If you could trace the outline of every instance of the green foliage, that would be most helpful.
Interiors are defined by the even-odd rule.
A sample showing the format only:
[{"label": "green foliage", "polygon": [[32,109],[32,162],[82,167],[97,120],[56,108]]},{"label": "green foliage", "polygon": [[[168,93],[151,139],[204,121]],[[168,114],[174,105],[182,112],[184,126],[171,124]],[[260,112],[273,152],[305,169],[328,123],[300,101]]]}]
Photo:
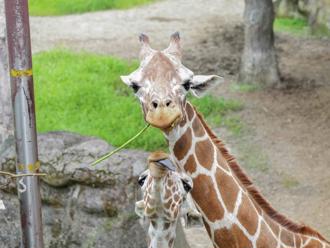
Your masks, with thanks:
[{"label": "green foliage", "polygon": [[223,124],[235,135],[240,135],[242,131],[243,127],[243,125],[239,117],[235,116],[231,116],[233,117],[228,117],[224,119]]},{"label": "green foliage", "polygon": [[307,20],[302,18],[276,18],[274,24],[274,29],[276,32],[280,32],[289,33],[299,36],[307,36],[309,35],[319,37],[325,36],[330,37],[330,32],[328,28],[324,25],[320,24],[312,31],[309,26]]},{"label": "green foliage", "polygon": [[[123,60],[116,58],[84,53],[76,53],[60,50],[55,50],[34,55],[34,72],[36,99],[37,121],[38,132],[44,132],[58,130],[63,130],[75,132],[85,135],[97,136],[107,141],[114,146],[119,146],[134,135],[145,126],[140,105],[129,88],[121,82],[119,76],[127,74],[137,68],[137,62],[129,63]],[[222,116],[228,112],[237,110],[242,108],[241,104],[231,100],[218,99],[212,96],[207,96],[202,99],[191,99],[198,110],[204,114],[207,119],[212,116]],[[150,128],[128,147],[149,150],[167,147],[165,140],[160,131],[155,128]]]},{"label": "green foliage", "polygon": [[308,25],[307,20],[300,18],[276,18],[274,24],[274,30],[278,32],[283,32],[290,33],[298,35],[307,35],[309,31],[308,30]]},{"label": "green foliage", "polygon": [[58,15],[62,15],[80,13],[96,11],[110,9],[124,9],[139,5],[148,3],[153,0],[29,0],[29,8],[31,15],[39,16]]}]

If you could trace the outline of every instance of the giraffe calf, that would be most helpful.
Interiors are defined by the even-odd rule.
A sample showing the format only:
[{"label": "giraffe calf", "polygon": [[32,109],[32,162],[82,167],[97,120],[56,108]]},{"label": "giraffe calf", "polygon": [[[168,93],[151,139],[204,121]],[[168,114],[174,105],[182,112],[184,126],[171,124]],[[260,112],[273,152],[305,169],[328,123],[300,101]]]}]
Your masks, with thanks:
[{"label": "giraffe calf", "polygon": [[190,205],[187,201],[187,194],[193,188],[192,180],[187,175],[179,173],[175,171],[176,168],[171,161],[166,153],[160,152],[155,152],[150,154],[148,161],[148,169],[140,175],[138,183],[141,187],[143,194],[143,200],[136,202],[135,207],[135,211],[139,216],[148,218],[150,221],[148,233],[149,237],[149,248],[173,248],[177,223],[182,215],[187,214],[190,210]]}]

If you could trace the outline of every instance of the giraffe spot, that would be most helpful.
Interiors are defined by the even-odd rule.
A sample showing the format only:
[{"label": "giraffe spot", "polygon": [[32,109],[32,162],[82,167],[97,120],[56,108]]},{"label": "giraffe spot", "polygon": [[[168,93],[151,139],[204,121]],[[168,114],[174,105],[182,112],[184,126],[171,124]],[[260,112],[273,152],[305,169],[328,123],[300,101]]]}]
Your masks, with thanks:
[{"label": "giraffe spot", "polygon": [[251,242],[241,229],[235,224],[229,229],[225,228],[223,228],[215,231],[214,237],[215,241],[219,247],[224,248],[229,247],[252,248],[253,246],[252,242]]},{"label": "giraffe spot", "polygon": [[190,155],[187,160],[184,166],[185,171],[189,173],[187,174],[191,174],[190,175],[194,173],[196,170],[196,163],[193,155]]},{"label": "giraffe spot", "polygon": [[178,214],[179,209],[177,207],[174,211],[174,215],[173,213],[174,218],[176,218]]},{"label": "giraffe spot", "polygon": [[164,222],[164,228],[162,229],[167,230],[170,226],[170,222]]},{"label": "giraffe spot", "polygon": [[186,111],[189,121],[190,121],[192,120],[194,116],[194,112],[193,108],[189,102],[187,102],[186,107]]},{"label": "giraffe spot", "polygon": [[213,183],[211,177],[202,174],[198,176],[193,180],[194,185],[198,185],[198,187],[193,187],[192,191],[191,192],[194,200],[206,215],[208,219],[212,222],[222,219],[224,215],[224,210],[217,196],[215,185]]},{"label": "giraffe spot", "polygon": [[262,217],[264,217],[264,220],[268,225],[271,229],[275,236],[277,237],[279,236],[279,232],[280,228],[278,223],[273,220],[267,215],[266,214]]},{"label": "giraffe spot", "polygon": [[191,147],[192,139],[192,135],[191,130],[189,127],[186,131],[179,139],[175,144],[174,147],[174,153],[176,157],[178,160],[182,160],[187,153]]},{"label": "giraffe spot", "polygon": [[167,174],[167,179],[166,183],[167,181],[167,186],[170,187],[173,185],[173,181],[169,174]]},{"label": "giraffe spot", "polygon": [[214,149],[212,144],[210,140],[206,139],[208,140],[198,142],[196,143],[195,148],[196,157],[197,157],[199,163],[204,167],[210,170],[212,167],[213,161],[213,157]]},{"label": "giraffe spot", "polygon": [[258,248],[271,247],[277,247],[277,243],[278,243],[277,239],[273,236],[268,228],[263,221],[262,223],[261,221],[260,233],[256,243],[256,247]]},{"label": "giraffe spot", "polygon": [[218,187],[219,190],[226,207],[229,212],[233,212],[235,207],[239,190],[240,190],[239,187],[233,179],[233,177],[228,175],[222,171],[218,168],[216,170],[216,175],[215,175]]},{"label": "giraffe spot", "polygon": [[192,124],[192,127],[194,134],[195,137],[201,137],[205,135],[205,131],[204,128],[201,123],[199,119],[200,118],[195,118]]},{"label": "giraffe spot", "polygon": [[235,248],[240,247],[235,243],[235,239],[233,234],[230,229],[225,228],[221,228],[223,229],[219,229],[214,232],[214,240],[218,247],[221,248]]},{"label": "giraffe spot", "polygon": [[302,242],[300,235],[296,233],[295,235],[296,247],[300,247]]},{"label": "giraffe spot", "polygon": [[166,190],[165,188],[165,194],[164,198],[167,199],[171,197],[171,189],[167,188]]},{"label": "giraffe spot", "polygon": [[177,194],[176,193],[173,197],[175,202],[178,202],[179,200],[179,195]]},{"label": "giraffe spot", "polygon": [[319,248],[323,247],[321,242],[315,239],[312,239],[306,246],[306,248]]},{"label": "giraffe spot", "polygon": [[151,223],[154,228],[157,229],[157,222],[155,220],[151,220]]},{"label": "giraffe spot", "polygon": [[230,171],[227,160],[225,158],[217,148],[217,161],[218,165],[224,169],[229,172]]},{"label": "giraffe spot", "polygon": [[255,234],[256,231],[258,226],[258,215],[256,211],[252,202],[246,194],[243,194],[241,203],[237,216],[238,221],[244,226],[251,235]]},{"label": "giraffe spot", "polygon": [[306,245],[306,246],[303,247],[305,248],[322,248],[323,246],[321,242],[315,239],[311,239]]},{"label": "giraffe spot", "polygon": [[281,233],[281,237],[280,238],[283,243],[284,244],[288,246],[293,246],[294,244],[294,233],[290,231],[283,228]]},{"label": "giraffe spot", "polygon": [[164,206],[165,209],[169,209],[172,203],[172,199],[171,199],[165,203]]}]

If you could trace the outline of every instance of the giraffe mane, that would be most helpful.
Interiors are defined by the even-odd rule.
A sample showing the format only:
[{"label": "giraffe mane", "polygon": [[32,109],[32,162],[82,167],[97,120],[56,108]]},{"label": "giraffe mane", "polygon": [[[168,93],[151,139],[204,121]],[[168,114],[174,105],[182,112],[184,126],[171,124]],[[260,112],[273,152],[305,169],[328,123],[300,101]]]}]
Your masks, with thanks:
[{"label": "giraffe mane", "polygon": [[207,124],[204,119],[202,115],[194,108],[197,116],[201,122],[207,133],[211,138],[214,143],[224,157],[237,178],[242,184],[248,192],[251,197],[266,214],[272,219],[284,227],[293,232],[305,235],[316,237],[321,240],[329,244],[330,242],[323,237],[319,232],[308,226],[304,224],[294,222],[284,215],[275,210],[269,202],[265,198],[255,186],[251,180],[247,175],[242,168],[237,162],[234,156],[230,154],[229,150],[226,148],[224,143],[218,138]]}]

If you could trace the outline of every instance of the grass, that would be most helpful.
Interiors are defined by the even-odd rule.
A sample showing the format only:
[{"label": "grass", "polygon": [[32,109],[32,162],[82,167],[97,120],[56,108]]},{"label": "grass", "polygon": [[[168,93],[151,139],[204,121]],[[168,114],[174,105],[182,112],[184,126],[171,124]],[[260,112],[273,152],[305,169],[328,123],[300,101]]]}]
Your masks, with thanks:
[{"label": "grass", "polygon": [[29,0],[29,10],[31,15],[38,16],[46,16],[61,15],[74,14],[88,12],[104,10],[111,9],[125,9],[136,6],[152,2],[154,0]]},{"label": "grass", "polygon": [[307,20],[300,18],[276,18],[274,24],[274,30],[278,32],[283,32],[290,33],[298,35],[307,35],[309,30]]},{"label": "grass", "polygon": [[307,20],[302,18],[284,18],[278,17],[280,18],[276,18],[274,24],[274,28],[275,32],[279,32],[288,33],[299,36],[313,36],[320,37],[325,36],[330,37],[330,33],[329,29],[325,26],[324,25],[320,25],[312,34]]},{"label": "grass", "polygon": [[[116,58],[84,53],[75,53],[63,50],[55,50],[34,55],[34,73],[36,100],[37,122],[38,132],[44,132],[58,130],[72,131],[85,135],[96,136],[105,140],[115,146],[119,146],[142,129],[145,125],[140,105],[133,95],[133,91],[121,82],[119,76],[127,74],[137,68],[137,62],[129,62]],[[243,108],[235,101],[207,96],[202,99],[191,99],[196,108],[212,123],[214,118],[222,119],[225,114]],[[158,129],[151,128],[129,146],[131,148],[140,148],[146,150],[153,150],[167,147],[164,137]]]}]

